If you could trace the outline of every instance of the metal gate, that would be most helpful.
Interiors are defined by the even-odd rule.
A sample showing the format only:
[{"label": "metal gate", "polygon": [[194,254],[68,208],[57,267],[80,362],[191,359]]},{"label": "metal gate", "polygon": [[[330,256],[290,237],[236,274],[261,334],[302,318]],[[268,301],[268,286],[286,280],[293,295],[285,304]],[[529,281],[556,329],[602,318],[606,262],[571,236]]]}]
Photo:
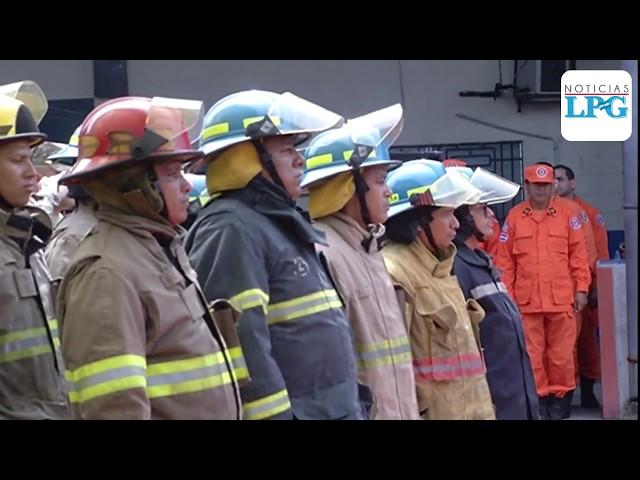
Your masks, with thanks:
[{"label": "metal gate", "polygon": [[[523,141],[503,141],[501,142],[489,142],[467,143],[437,144],[402,146],[391,146],[390,151],[391,158],[403,161],[432,157],[435,151],[442,152],[442,158],[455,158],[465,160],[470,167],[480,166],[523,186]],[[524,196],[522,188],[512,201],[491,207],[502,224],[509,210],[516,204],[524,200]]]}]

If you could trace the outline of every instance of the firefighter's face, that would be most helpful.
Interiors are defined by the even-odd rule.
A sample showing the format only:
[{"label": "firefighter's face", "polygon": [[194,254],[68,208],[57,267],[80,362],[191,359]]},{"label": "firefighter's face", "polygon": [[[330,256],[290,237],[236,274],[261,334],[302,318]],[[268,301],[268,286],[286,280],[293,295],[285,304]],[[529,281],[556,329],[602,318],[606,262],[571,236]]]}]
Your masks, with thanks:
[{"label": "firefighter's face", "polygon": [[281,181],[290,198],[294,200],[298,199],[302,193],[300,185],[303,177],[304,169],[304,157],[296,149],[294,143],[294,136],[274,136],[263,139],[263,144],[267,152],[270,154]]},{"label": "firefighter's face", "polygon": [[29,200],[30,195],[38,190],[38,174],[32,162],[32,150],[28,141],[18,140],[0,144],[0,197],[13,207],[24,207]]},{"label": "firefighter's face", "polygon": [[493,232],[493,220],[491,215],[490,210],[486,204],[477,204],[470,207],[469,211],[473,219],[475,225],[478,231],[483,235],[485,239],[489,238]]},{"label": "firefighter's face", "polygon": [[435,243],[434,247],[441,250],[447,248],[452,242],[460,225],[454,214],[455,209],[451,208],[442,207],[435,210],[432,214],[433,219],[429,224],[432,236]]},{"label": "firefighter's face", "polygon": [[387,168],[385,164],[364,169],[362,175],[369,189],[365,195],[365,198],[370,217],[371,222],[375,224],[382,224],[387,220],[389,207],[389,198],[392,193],[386,182],[387,174]]},{"label": "firefighter's face", "polygon": [[174,225],[178,225],[182,223],[187,219],[189,203],[189,193],[191,189],[191,185],[187,179],[183,175],[182,163],[178,160],[169,160],[164,162],[155,164],[154,168],[158,179],[158,187],[162,195],[166,205],[167,215],[169,222]]}]

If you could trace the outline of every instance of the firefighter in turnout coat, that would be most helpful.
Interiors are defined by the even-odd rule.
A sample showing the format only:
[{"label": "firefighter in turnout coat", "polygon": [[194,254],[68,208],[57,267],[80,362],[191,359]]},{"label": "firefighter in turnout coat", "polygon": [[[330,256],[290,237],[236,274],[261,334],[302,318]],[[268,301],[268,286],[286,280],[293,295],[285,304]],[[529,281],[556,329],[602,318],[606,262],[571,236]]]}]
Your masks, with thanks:
[{"label": "firefighter in turnout coat", "polygon": [[0,87],[0,419],[63,419],[69,416],[63,364],[59,349],[58,323],[55,314],[55,289],[43,255],[43,248],[51,234],[51,221],[45,212],[28,204],[32,193],[37,189],[37,174],[32,161],[32,149],[47,138],[38,131],[38,124],[47,111],[47,101],[41,89],[30,80]]},{"label": "firefighter in turnout coat", "polygon": [[210,310],[228,310],[207,304],[180,240],[183,230],[179,226],[186,218],[190,185],[182,175],[182,164],[200,156],[199,152],[191,149],[190,129],[198,131],[202,116],[202,103],[187,100],[160,98],[124,97],[105,102],[92,111],[82,124],[79,134],[79,159],[62,180],[66,184],[81,184],[99,205],[96,215],[98,222],[81,241],[71,260],[60,288],[59,315],[62,326],[62,345],[73,415],[78,419],[237,419],[241,417],[239,395],[234,368],[241,370],[226,345]]},{"label": "firefighter in turnout coat", "polygon": [[303,185],[309,188],[309,211],[317,227],[326,233],[329,246],[320,246],[321,251],[326,255],[332,275],[345,304],[354,337],[359,382],[370,388],[374,397],[373,419],[420,419],[418,410],[410,345],[406,329],[393,286],[379,249],[389,206],[388,200],[391,192],[385,181],[388,168],[401,163],[390,159],[388,148],[400,133],[402,125],[402,107],[398,104],[351,120],[344,127],[319,134],[305,150],[307,170]]},{"label": "firefighter in turnout coat", "polygon": [[388,183],[392,190],[390,214],[386,224],[389,241],[382,249],[386,264],[395,286],[399,289],[412,349],[420,413],[424,419],[495,419],[479,342],[478,326],[485,314],[481,306],[473,299],[466,301],[455,277],[451,274],[456,249],[452,242],[459,224],[453,210],[464,203],[480,197],[480,193],[460,174],[451,169],[445,171],[439,162],[424,160],[408,161],[389,175]]},{"label": "firefighter in turnout coat", "polygon": [[308,219],[294,204],[300,194],[304,160],[295,146],[312,134],[338,126],[345,121],[339,116],[294,95],[252,90],[229,95],[212,106],[205,118],[200,147],[206,155],[206,177],[208,192],[212,198],[200,211],[188,234],[186,245],[190,259],[200,278],[208,301],[224,296],[243,313],[237,327],[237,336],[248,371],[241,390],[245,419],[358,419],[363,417],[359,396],[351,334],[341,299],[334,287],[327,269],[316,252],[315,245],[326,243],[324,235],[312,227]]},{"label": "firefighter in turnout coat", "polygon": [[494,226],[488,205],[506,202],[516,196],[520,186],[479,167],[474,170],[460,169],[483,195],[475,204],[461,206],[454,212],[460,224],[454,243],[458,249],[454,263],[454,273],[466,298],[474,298],[487,313],[480,325],[480,337],[487,370],[487,379],[498,420],[523,420],[539,418],[537,393],[520,314],[516,305],[507,292],[489,255],[483,249],[484,240],[492,235]]}]

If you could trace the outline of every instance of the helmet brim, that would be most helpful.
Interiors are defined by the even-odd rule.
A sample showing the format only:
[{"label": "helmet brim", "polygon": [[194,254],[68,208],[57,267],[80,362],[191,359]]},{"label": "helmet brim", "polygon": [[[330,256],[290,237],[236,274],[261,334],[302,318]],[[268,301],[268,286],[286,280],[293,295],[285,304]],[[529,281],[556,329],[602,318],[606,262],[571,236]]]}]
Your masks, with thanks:
[{"label": "helmet brim", "polygon": [[391,218],[399,214],[412,208],[414,207],[408,201],[401,204],[394,205],[390,206],[390,207],[388,211],[388,218]]},{"label": "helmet brim", "polygon": [[66,145],[57,152],[49,156],[47,160],[54,161],[60,161],[64,159],[73,159],[73,163],[78,156],[78,147],[70,145]]},{"label": "helmet brim", "polygon": [[42,133],[24,133],[22,134],[18,134],[7,137],[0,138],[0,144],[8,143],[12,141],[23,140],[29,140],[30,147],[35,147],[45,142],[48,138],[46,134]]},{"label": "helmet brim", "polygon": [[[123,155],[102,155],[89,158],[79,159],[76,163],[60,181],[61,184],[77,183],[84,178],[105,172],[115,168],[149,163],[153,163],[170,160],[178,160],[182,163],[186,163],[203,157],[203,153],[199,151],[184,150],[182,151],[158,152],[142,160],[138,160],[134,158]],[[118,161],[117,157],[125,157]]]},{"label": "helmet brim", "polygon": [[[315,184],[322,181],[327,181],[331,178],[341,173],[350,171],[352,167],[344,163],[340,165],[330,166],[309,171],[305,175],[301,183],[301,187],[304,188]],[[382,165],[387,165],[391,167],[399,165],[403,162],[396,160],[374,160],[363,163],[360,168],[367,168]]]}]

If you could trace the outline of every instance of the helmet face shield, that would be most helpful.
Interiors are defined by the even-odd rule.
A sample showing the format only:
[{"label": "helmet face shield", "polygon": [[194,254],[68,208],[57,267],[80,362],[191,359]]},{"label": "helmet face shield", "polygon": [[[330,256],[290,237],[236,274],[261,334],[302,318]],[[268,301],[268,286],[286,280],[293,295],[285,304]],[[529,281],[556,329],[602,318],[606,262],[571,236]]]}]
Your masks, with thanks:
[{"label": "helmet face shield", "polygon": [[323,133],[314,138],[305,151],[306,170],[303,186],[326,180],[331,177],[354,168],[381,165],[396,166],[402,162],[389,159],[388,147],[397,139],[402,129],[402,108],[399,103],[391,106],[354,119],[350,119],[340,128]]},{"label": "helmet face shield", "polygon": [[457,208],[466,203],[477,203],[481,197],[482,192],[476,188],[462,175],[454,170],[447,170],[446,173],[436,180],[433,184],[430,189],[434,204],[432,205],[440,207]]},{"label": "helmet face shield", "polygon": [[[375,111],[365,115],[348,120],[347,125],[350,129],[351,137],[354,144],[368,145],[374,147],[384,146],[388,147],[393,144],[400,134],[403,126],[403,110],[401,104],[395,104],[389,107]],[[371,137],[370,132],[372,127],[378,131],[378,138],[376,144],[371,144]]]},{"label": "helmet face shield", "polygon": [[372,152],[377,149],[380,153],[388,152],[382,155],[374,155],[374,158],[382,156],[389,160],[388,147],[396,140],[400,133],[403,125],[402,108],[400,104],[395,104],[391,106],[347,121],[347,126],[354,148],[351,158],[347,159],[352,167],[356,168],[366,161]]},{"label": "helmet face shield", "polygon": [[[154,97],[151,102],[146,122],[145,128],[153,132],[163,138],[169,143],[186,133],[189,141],[189,146],[197,140],[202,127],[204,114],[203,103],[199,101],[159,97]],[[179,147],[183,148],[187,145],[184,144]]]},{"label": "helmet face shield", "polygon": [[21,102],[28,108],[36,123],[39,124],[46,114],[48,107],[48,103],[46,97],[40,87],[33,81],[28,80],[0,86],[0,94],[17,100]]},{"label": "helmet face shield", "polygon": [[68,144],[56,144],[62,147],[48,156],[48,163],[65,165],[66,166],[70,166],[74,164],[78,156],[78,145],[80,126],[78,126],[74,131],[69,140]]},{"label": "helmet face shield", "polygon": [[32,148],[45,141],[47,136],[39,130],[38,125],[46,114],[48,106],[47,99],[38,85],[31,81],[22,81],[0,86],[0,142],[21,139],[28,140]]},{"label": "helmet face shield", "polygon": [[477,203],[482,203],[490,205],[507,202],[513,199],[517,194],[521,186],[480,167],[477,167],[470,179],[471,184],[477,188],[482,192],[482,196]]},{"label": "helmet face shield", "polygon": [[217,102],[207,111],[200,137],[199,147],[208,157],[236,144],[261,137],[283,135],[295,135],[294,144],[299,145],[307,140],[312,134],[338,127],[344,123],[344,117],[288,92],[282,94],[260,90],[247,90],[228,95]]},{"label": "helmet face shield", "polygon": [[456,208],[467,202],[477,202],[482,193],[477,189],[460,173],[447,169],[445,173],[426,164],[421,160],[413,160],[405,163],[389,175],[388,183],[393,192],[389,200],[390,204],[389,217],[393,216],[413,207],[428,206]]},{"label": "helmet face shield", "polygon": [[246,126],[249,137],[257,137],[275,135],[292,135],[309,134],[327,130],[341,126],[344,122],[344,118],[320,106],[297,96],[289,92],[285,92],[278,97],[268,110],[266,119],[257,118],[255,122],[247,122]]}]

